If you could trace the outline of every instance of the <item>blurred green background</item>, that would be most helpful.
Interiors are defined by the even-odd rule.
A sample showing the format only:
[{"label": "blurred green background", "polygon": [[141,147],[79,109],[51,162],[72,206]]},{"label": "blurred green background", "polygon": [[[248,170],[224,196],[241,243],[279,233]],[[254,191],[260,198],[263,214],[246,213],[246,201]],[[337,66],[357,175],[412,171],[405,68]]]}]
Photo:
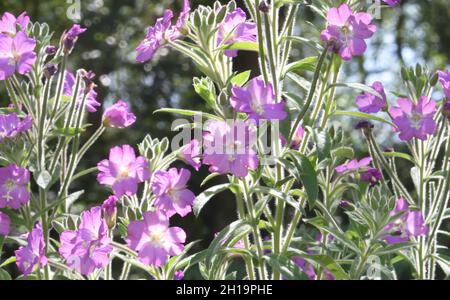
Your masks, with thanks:
[{"label": "blurred green background", "polygon": [[[193,92],[192,77],[200,75],[187,58],[169,49],[162,49],[151,62],[142,65],[134,62],[134,49],[144,36],[147,26],[152,25],[157,17],[161,16],[165,8],[170,8],[178,12],[182,4],[182,0],[80,0],[1,0],[0,13],[8,11],[16,15],[26,10],[33,21],[48,23],[54,32],[54,43],[57,44],[60,34],[74,23],[66,14],[73,2],[80,3],[81,20],[78,22],[89,29],[80,38],[70,60],[70,69],[83,68],[93,70],[97,75],[99,99],[105,107],[119,99],[128,101],[138,118],[136,125],[124,130],[109,130],[91,150],[80,167],[88,169],[107,156],[110,146],[125,144],[137,145],[148,132],[154,137],[172,136],[170,125],[174,116],[166,114],[153,114],[154,110],[163,107],[181,107],[198,110],[204,109],[203,101]],[[366,55],[346,64],[341,81],[371,83],[375,80],[381,80],[389,90],[401,90],[400,65],[425,64],[431,69],[448,67],[450,52],[450,27],[448,23],[450,16],[449,0],[404,0],[401,6],[395,9],[383,9],[381,19],[377,21],[380,30],[371,41]],[[174,217],[174,222],[187,231],[189,241],[201,239],[200,248],[207,246],[214,234],[235,219],[234,199],[231,194],[221,193],[207,205],[198,219],[191,215],[183,219]],[[97,184],[94,174],[77,181],[80,186],[74,186],[73,190],[86,189],[86,194],[78,208],[100,204],[108,195],[108,191]],[[310,11],[303,9],[300,14],[297,34],[318,40],[319,33],[305,22],[310,21],[317,25],[319,32],[325,25]],[[255,54],[242,52],[236,59],[235,66],[237,70],[253,69],[253,75],[257,75],[257,63]],[[199,185],[208,173],[204,166],[199,172],[194,172],[189,185],[197,195],[201,191]],[[397,142],[387,128],[378,128],[380,141],[388,147]],[[356,94],[347,90],[340,93],[339,106],[351,106]],[[100,124],[102,111],[89,115],[89,123]],[[354,133],[353,138],[360,151],[364,151],[363,141],[358,133]],[[301,57],[309,55],[306,48],[298,47],[293,52],[294,56]],[[335,124],[346,127],[351,131],[356,119],[346,123],[337,119]],[[0,87],[1,106],[7,105],[9,101],[5,91]],[[201,4],[210,4],[214,1],[190,1],[194,8]],[[224,178],[216,178],[211,184],[218,184]],[[92,126],[86,135],[91,134],[96,126]],[[443,94],[437,92],[437,100]],[[197,277],[196,273],[189,276]]]}]

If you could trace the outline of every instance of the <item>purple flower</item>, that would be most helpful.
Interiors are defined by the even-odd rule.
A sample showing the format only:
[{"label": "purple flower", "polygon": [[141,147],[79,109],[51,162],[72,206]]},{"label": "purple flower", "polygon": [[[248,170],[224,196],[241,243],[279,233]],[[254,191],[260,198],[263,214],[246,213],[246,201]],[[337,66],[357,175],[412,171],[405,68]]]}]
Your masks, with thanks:
[{"label": "purple flower", "polygon": [[382,174],[378,169],[374,168],[369,168],[368,170],[364,171],[361,175],[361,180],[370,183],[372,187],[373,186],[379,181],[381,180],[382,176]]},{"label": "purple flower", "polygon": [[73,49],[76,42],[80,34],[84,33],[87,29],[82,27],[78,24],[74,24],[70,29],[66,31],[64,35],[63,40],[64,47],[66,52],[70,52]]},{"label": "purple flower", "polygon": [[28,190],[28,186],[30,178],[30,174],[27,169],[21,168],[14,164],[11,164],[7,166],[0,168],[0,208],[9,207],[13,209],[19,209],[21,205],[26,203],[30,200],[30,195]]},{"label": "purple flower", "polygon": [[334,7],[329,10],[327,16],[328,26],[321,34],[321,39],[331,45],[334,51],[340,55],[343,60],[351,60],[353,56],[358,56],[363,54],[367,48],[365,40],[371,37],[376,31],[376,25],[372,25],[372,17],[370,14],[363,12],[353,13],[350,7],[346,4],[342,4],[339,8]]},{"label": "purple flower", "polygon": [[190,5],[188,0],[184,0],[184,6],[175,25],[172,26],[173,12],[170,10],[165,10],[164,14],[162,18],[158,18],[155,25],[148,28],[146,37],[139,45],[136,49],[137,53],[136,61],[142,63],[152,59],[158,49],[166,45],[167,41],[174,41],[181,35],[181,31],[185,24],[189,15],[190,9]]},{"label": "purple flower", "polygon": [[[222,44],[225,45],[231,45],[237,42],[256,42],[256,37],[257,33],[256,24],[246,21],[246,15],[244,11],[240,8],[236,8],[233,12],[228,12],[223,22],[219,25],[218,38],[218,45]],[[238,50],[225,50],[224,54],[229,57],[233,57],[237,56]]]},{"label": "purple flower", "polygon": [[386,108],[387,104],[386,95],[383,86],[381,82],[377,81],[373,83],[372,88],[382,96],[382,98],[376,96],[368,92],[364,92],[361,96],[360,94],[356,99],[356,103],[358,107],[361,112],[370,113],[376,113]]},{"label": "purple flower", "polygon": [[[72,72],[66,71],[65,73],[65,77],[63,89],[63,95],[70,97],[73,97],[76,82],[76,78]],[[92,88],[88,93],[85,100],[86,110],[91,113],[97,111],[97,107],[102,105],[96,100],[97,96],[97,92]],[[84,95],[82,87],[80,87],[78,92],[77,103],[82,103]]]},{"label": "purple flower", "polygon": [[155,212],[148,212],[144,213],[142,221],[132,221],[128,226],[128,234],[126,241],[130,248],[138,252],[138,257],[139,261],[146,265],[151,265],[159,267],[166,263],[170,256],[175,256],[181,254],[184,248],[184,244],[186,239],[186,233],[180,227],[169,227],[169,218],[161,212],[157,211]]},{"label": "purple flower", "polygon": [[295,264],[305,273],[310,280],[315,280],[316,278],[316,274],[313,265],[312,265],[302,258],[300,257],[293,257],[292,259]]},{"label": "purple flower", "polygon": [[391,7],[395,7],[399,5],[401,2],[401,0],[382,0],[386,3]]},{"label": "purple flower", "polygon": [[174,275],[174,280],[181,280],[183,279],[185,275],[183,271],[179,270],[175,272]]},{"label": "purple flower", "polygon": [[199,170],[201,166],[201,162],[200,158],[201,152],[199,140],[193,139],[190,143],[181,149],[180,154],[181,159],[192,166],[195,170]]},{"label": "purple flower", "polygon": [[5,12],[2,17],[0,21],[0,33],[3,34],[13,37],[17,34],[18,30],[22,31],[26,30],[27,25],[29,24],[30,20],[26,12],[24,12],[16,18],[15,16],[8,12]]},{"label": "purple flower", "polygon": [[273,87],[270,82],[266,85],[261,77],[258,77],[251,80],[247,87],[240,87],[236,86],[232,88],[232,95],[230,99],[231,106],[238,112],[243,112],[248,114],[250,118],[258,122],[260,119],[269,120],[284,120],[287,116],[285,109],[285,102],[275,103],[275,95],[273,91]]},{"label": "purple flower", "polygon": [[250,128],[246,122],[236,121],[232,124],[222,121],[211,121],[206,125],[207,129],[204,133],[204,148],[203,163],[210,166],[209,171],[224,174],[231,173],[238,177],[243,177],[247,176],[249,170],[253,170],[257,169],[259,162],[257,154],[251,147],[251,140],[254,141],[254,131]]},{"label": "purple flower", "polygon": [[433,118],[436,111],[436,103],[432,100],[428,100],[427,96],[422,96],[417,104],[414,104],[410,99],[400,98],[397,101],[398,107],[392,107],[390,111],[393,121],[400,131],[399,138],[404,141],[408,141],[415,137],[421,140],[426,140],[428,135],[433,135],[437,129],[437,125]]},{"label": "purple flower", "polygon": [[[299,148],[305,132],[303,126],[300,125],[293,136],[291,144],[292,148],[298,150]],[[282,147],[286,146],[287,141],[285,137],[280,133],[280,137]],[[295,122],[292,122],[291,125],[293,127]]]},{"label": "purple flower", "polygon": [[124,145],[121,147],[115,147],[110,150],[109,156],[109,160],[104,160],[98,163],[98,169],[100,172],[97,177],[98,183],[111,186],[114,193],[117,197],[124,195],[130,196],[136,194],[137,190],[138,184],[149,179],[150,175],[146,159],[142,156],[136,157],[134,150],[130,145]]},{"label": "purple flower", "polygon": [[167,171],[159,170],[155,172],[152,184],[152,190],[156,197],[154,204],[156,208],[164,211],[169,218],[176,213],[183,217],[191,212],[191,207],[195,199],[194,193],[186,188],[187,183],[191,175],[189,171],[181,168],[179,173],[176,168],[172,168]]},{"label": "purple flower", "polygon": [[106,109],[103,115],[103,124],[108,127],[125,128],[130,126],[135,123],[136,117],[133,113],[129,111],[129,107],[127,103],[121,100],[120,100],[114,104],[110,107]]},{"label": "purple flower", "polygon": [[5,236],[9,234],[10,230],[10,224],[11,222],[9,216],[4,213],[3,214],[0,210],[0,235],[1,235]]},{"label": "purple flower", "polygon": [[409,205],[403,198],[399,198],[396,203],[394,210],[390,214],[390,216],[394,216],[401,212],[403,212],[402,216],[394,222],[388,225],[383,229],[390,233],[383,238],[388,244],[392,244],[409,241],[411,237],[415,237],[428,234],[429,229],[426,225],[422,213],[419,211],[413,211],[409,209]]},{"label": "purple flower", "polygon": [[366,157],[360,160],[354,159],[350,161],[347,163],[337,166],[335,169],[337,173],[344,173],[350,171],[355,171],[360,169],[361,168],[367,168],[370,164],[372,160],[372,158],[370,157]]},{"label": "purple flower", "polygon": [[37,42],[33,39],[28,37],[24,32],[20,31],[13,37],[6,35],[0,35],[0,80],[5,80],[11,76],[16,72],[23,75],[31,71],[36,59],[36,54],[34,51]]},{"label": "purple flower", "polygon": [[35,270],[37,266],[43,267],[47,265],[47,259],[45,255],[45,244],[42,227],[38,223],[33,230],[28,234],[27,241],[28,242],[26,246],[21,246],[15,253],[16,259],[16,263],[21,273],[26,277]]},{"label": "purple flower", "polygon": [[0,115],[0,142],[5,139],[12,138],[16,137],[18,134],[28,130],[32,127],[32,120],[30,116],[27,116],[24,120],[20,120],[16,113],[10,113],[12,114]]},{"label": "purple flower", "polygon": [[438,71],[439,80],[443,87],[446,98],[450,99],[450,72],[446,70],[444,71]]},{"label": "purple flower", "polygon": [[119,199],[116,196],[112,195],[114,196],[109,196],[103,203],[102,205],[103,217],[106,221],[107,224],[110,229],[114,227],[116,223],[117,211],[117,203]]},{"label": "purple flower", "polygon": [[107,234],[108,228],[104,219],[102,219],[102,207],[95,207],[88,211],[83,212],[81,216],[81,222],[78,230],[74,231],[68,230],[63,232],[60,237],[61,244],[59,252],[66,262],[69,267],[76,270],[82,274],[87,276],[99,268],[103,268],[110,263],[109,256],[113,249],[110,243],[111,241]]}]

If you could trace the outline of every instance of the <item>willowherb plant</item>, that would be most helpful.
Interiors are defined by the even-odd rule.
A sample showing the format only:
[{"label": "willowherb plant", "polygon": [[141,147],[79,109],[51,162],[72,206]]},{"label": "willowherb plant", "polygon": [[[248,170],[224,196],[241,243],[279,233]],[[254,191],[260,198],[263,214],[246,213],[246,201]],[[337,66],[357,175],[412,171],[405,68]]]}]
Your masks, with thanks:
[{"label": "willowherb plant", "polygon": [[[133,268],[138,276],[149,279],[182,279],[187,269],[197,266],[205,279],[239,279],[231,264],[235,260],[243,260],[246,279],[397,279],[396,266],[401,261],[408,263],[413,278],[434,280],[438,266],[448,276],[448,252],[438,235],[449,236],[441,227],[448,215],[450,143],[450,73],[446,71],[431,72],[424,67],[401,68],[406,94],[394,93],[398,99],[391,105],[382,83],[378,81],[370,85],[339,82],[339,76],[343,63],[364,54],[367,42],[377,31],[376,21],[365,10],[365,1],[332,1],[244,0],[240,9],[233,0],[224,5],[217,2],[191,10],[189,0],[185,0],[176,21],[170,9],[148,29],[145,39],[136,48],[138,63],[150,61],[162,47],[169,47],[189,57],[204,77],[193,79],[193,88],[206,104],[208,112],[171,108],[158,110],[194,118],[173,127],[182,130],[184,144],[176,150],[167,138],[159,140],[147,135],[136,149],[127,144],[110,148],[109,157],[90,169],[79,170],[78,165],[90,148],[106,130],[127,128],[137,120],[126,102],[121,100],[104,110],[102,122],[91,136],[85,137],[86,115],[99,109],[94,72],[84,70],[68,71],[68,60],[85,28],[75,25],[63,33],[57,46],[51,44],[53,36],[47,24],[32,23],[25,12],[18,17],[6,12],[0,21],[0,80],[4,82],[12,104],[0,110],[0,250],[6,242],[19,248],[0,265],[0,278],[11,278],[4,268],[15,262],[23,278],[58,279],[128,279]],[[233,193],[237,207],[237,220],[218,232],[208,248],[194,253],[183,229],[169,225],[171,216],[199,215],[207,202],[226,189]],[[85,210],[80,216],[74,214],[71,206],[83,196],[84,190],[72,191],[75,180],[97,172],[97,182],[112,192],[102,205]],[[329,123],[336,116],[359,118],[357,127],[367,143],[369,156],[357,159],[345,132]],[[211,173],[202,184],[219,175],[226,175],[226,183],[209,187],[197,197],[187,186],[192,173],[186,168],[178,169],[170,166],[179,159],[197,171],[205,164]],[[295,36],[298,13],[307,7],[324,21],[320,36]],[[385,149],[376,141],[375,128],[381,124],[387,125],[409,149],[408,153]],[[234,72],[233,61],[240,51],[252,51],[258,54],[260,75],[250,79],[251,71]],[[336,90],[341,87],[362,91],[354,101],[359,111],[338,110]],[[292,62],[291,51],[298,43],[308,46],[315,55]],[[445,96],[436,102],[433,91],[439,81]],[[415,188],[408,190],[400,174],[409,174]],[[399,159],[406,161],[411,170],[397,170]],[[112,260],[122,261],[121,270],[112,270]],[[383,1],[392,8],[401,1]]]}]

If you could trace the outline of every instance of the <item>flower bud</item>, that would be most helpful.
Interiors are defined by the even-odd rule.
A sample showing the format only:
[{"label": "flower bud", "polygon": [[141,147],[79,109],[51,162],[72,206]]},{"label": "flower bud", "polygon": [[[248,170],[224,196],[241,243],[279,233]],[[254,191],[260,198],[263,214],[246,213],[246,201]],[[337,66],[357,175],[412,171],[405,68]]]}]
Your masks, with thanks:
[{"label": "flower bud", "polygon": [[115,196],[111,196],[103,202],[102,206],[103,216],[107,224],[109,229],[113,229],[116,226],[117,209],[116,205],[119,199]]},{"label": "flower bud", "polygon": [[350,208],[350,203],[348,201],[342,200],[341,202],[340,200],[339,207],[345,210],[346,210]]},{"label": "flower bud", "polygon": [[57,47],[53,45],[48,45],[45,49],[45,53],[48,55],[54,55],[57,51]]},{"label": "flower bud", "polygon": [[439,79],[439,75],[440,74],[436,73],[430,78],[429,83],[431,87],[432,85],[432,87],[436,86],[437,83]]},{"label": "flower bud", "polygon": [[355,125],[355,129],[362,129],[364,135],[367,137],[369,136],[371,132],[374,127],[374,125],[370,122],[365,120],[363,121],[358,122],[356,126]]},{"label": "flower bud", "polygon": [[450,101],[449,101],[445,103],[444,104],[442,109],[442,113],[446,119],[447,118],[450,122]]},{"label": "flower bud", "polygon": [[260,3],[259,8],[259,10],[263,13],[268,13],[270,9],[270,7],[265,0],[264,0]]},{"label": "flower bud", "polygon": [[57,71],[58,70],[56,65],[54,64],[50,64],[46,65],[44,70],[44,74],[47,79],[53,76]]}]

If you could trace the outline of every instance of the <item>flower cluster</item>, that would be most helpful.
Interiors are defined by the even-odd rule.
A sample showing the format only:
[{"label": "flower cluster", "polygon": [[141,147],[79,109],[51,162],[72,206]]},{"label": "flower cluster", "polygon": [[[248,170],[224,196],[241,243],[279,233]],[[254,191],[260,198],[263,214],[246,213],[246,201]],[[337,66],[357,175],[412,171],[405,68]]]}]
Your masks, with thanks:
[{"label": "flower cluster", "polygon": [[360,172],[361,180],[369,183],[373,186],[379,181],[381,180],[382,176],[381,172],[377,169],[370,166],[372,159],[371,157],[366,157],[360,160],[354,159],[344,164],[340,165],[335,168],[336,172],[341,174],[348,172]]},{"label": "flower cluster", "polygon": [[63,232],[60,238],[61,244],[59,252],[66,261],[68,266],[84,275],[88,275],[98,268],[103,268],[109,264],[109,255],[112,250],[111,241],[108,235],[108,227],[105,220],[102,217],[102,207],[95,207],[88,211],[82,212],[80,225],[77,231],[68,230]]},{"label": "flower cluster", "polygon": [[350,7],[346,4],[342,4],[339,8],[332,8],[328,11],[327,18],[328,26],[321,34],[321,39],[329,44],[332,49],[341,56],[343,60],[351,60],[353,56],[361,56],[366,50],[367,46],[365,40],[371,38],[376,31],[376,25],[372,24],[372,17],[370,14],[363,12],[354,13]]},{"label": "flower cluster", "polygon": [[19,269],[25,277],[34,271],[35,268],[40,267],[44,267],[48,261],[45,255],[45,244],[42,227],[40,224],[37,224],[33,230],[28,234],[27,239],[27,245],[21,247],[15,252],[16,258],[16,263]]},{"label": "flower cluster", "polygon": [[30,196],[28,186],[30,179],[30,174],[27,169],[21,168],[14,164],[11,164],[7,166],[0,168],[0,208],[9,207],[16,210],[20,208],[20,206],[29,202]]},{"label": "flower cluster", "polygon": [[10,113],[12,114],[0,115],[0,142],[6,139],[14,138],[19,134],[28,130],[32,127],[32,120],[30,116],[28,116],[22,120],[18,117],[16,113]]},{"label": "flower cluster", "polygon": [[36,60],[36,52],[35,54],[36,42],[34,39],[29,37],[26,31],[27,26],[30,20],[26,13],[22,13],[18,18],[7,12],[2,17],[0,21],[0,80],[5,80],[7,79],[17,72],[22,75],[30,72]]},{"label": "flower cluster", "polygon": [[394,216],[402,212],[404,212],[402,216],[394,222],[386,226],[384,230],[389,233],[384,238],[388,244],[392,244],[401,242],[405,242],[409,241],[412,237],[416,237],[428,234],[429,228],[425,224],[423,216],[421,212],[416,210],[410,210],[407,202],[404,198],[399,198],[396,202],[395,208],[389,215]]},{"label": "flower cluster", "polygon": [[150,175],[146,159],[142,156],[137,157],[132,147],[128,145],[124,145],[121,147],[113,147],[110,151],[108,160],[104,160],[98,163],[98,169],[100,172],[97,177],[97,179],[100,184],[107,185],[111,187],[115,195],[119,197],[123,195],[133,196],[137,193],[138,184],[149,179]]}]

